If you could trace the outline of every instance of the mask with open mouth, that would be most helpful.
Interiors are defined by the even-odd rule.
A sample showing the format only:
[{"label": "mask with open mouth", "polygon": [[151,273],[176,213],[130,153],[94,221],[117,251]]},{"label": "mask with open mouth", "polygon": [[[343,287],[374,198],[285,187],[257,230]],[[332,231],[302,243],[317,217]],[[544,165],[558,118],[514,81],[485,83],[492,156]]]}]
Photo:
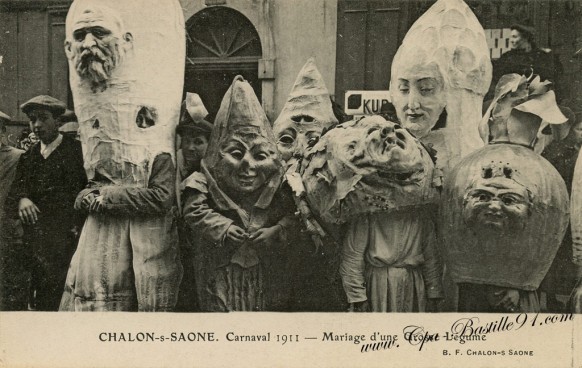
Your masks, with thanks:
[{"label": "mask with open mouth", "polygon": [[393,211],[412,206],[419,206],[434,202],[436,191],[432,184],[434,165],[431,158],[416,138],[397,124],[386,120],[379,116],[373,116],[344,123],[326,133],[314,148],[303,176],[308,199],[315,212],[321,215],[325,221],[335,223],[342,222],[360,214],[384,211]]}]

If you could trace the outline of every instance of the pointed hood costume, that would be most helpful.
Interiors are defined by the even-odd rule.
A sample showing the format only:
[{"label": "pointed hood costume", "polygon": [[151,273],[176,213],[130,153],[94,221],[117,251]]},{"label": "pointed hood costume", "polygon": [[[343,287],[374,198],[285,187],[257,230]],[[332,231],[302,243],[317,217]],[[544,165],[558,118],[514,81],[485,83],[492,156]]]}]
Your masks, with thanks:
[{"label": "pointed hood costume", "polygon": [[277,141],[277,145],[284,161],[288,161],[293,155],[303,156],[307,147],[313,145],[317,140],[322,132],[337,124],[338,120],[334,115],[329,93],[321,75],[316,66],[315,60],[312,56],[307,61],[299,73],[286,103],[279,116],[274,123],[273,128]]},{"label": "pointed hood costume", "polygon": [[[277,153],[273,131],[269,122],[250,84],[244,80],[241,76],[237,76],[223,98],[221,105],[217,114],[206,154],[202,162],[202,170],[213,179],[221,183],[221,187],[213,183],[209,183],[211,187],[229,192],[235,191],[239,188],[228,187],[226,183],[233,173],[224,170],[223,161],[226,146],[232,138],[240,140],[248,144],[260,144],[265,151],[268,162],[261,167],[267,180],[256,206],[264,208],[270,205],[273,196],[281,183],[283,171],[282,165]],[[230,198],[224,195],[224,203],[229,202]]]},{"label": "pointed hood costume", "polygon": [[[269,122],[251,86],[241,76],[237,76],[226,93],[217,114],[207,151],[201,165],[201,172],[195,172],[185,180],[184,220],[197,235],[195,258],[197,274],[198,300],[203,311],[263,310],[272,306],[275,277],[285,277],[282,266],[273,267],[273,260],[281,262],[286,257],[280,255],[282,244],[287,244],[283,238],[270,239],[260,244],[254,244],[250,236],[262,229],[275,229],[285,233],[288,220],[284,220],[293,206],[290,198],[285,198],[279,190],[282,182],[283,168],[277,152],[274,135]],[[228,236],[231,226],[248,235],[237,242]]]}]

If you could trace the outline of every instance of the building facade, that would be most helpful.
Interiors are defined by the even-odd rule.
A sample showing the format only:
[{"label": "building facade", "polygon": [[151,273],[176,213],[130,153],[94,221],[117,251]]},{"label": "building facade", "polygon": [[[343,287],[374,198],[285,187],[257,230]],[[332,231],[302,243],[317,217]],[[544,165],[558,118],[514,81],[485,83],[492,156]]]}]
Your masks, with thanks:
[{"label": "building facade", "polygon": [[[213,119],[223,95],[235,75],[242,74],[253,86],[269,118],[274,120],[282,108],[298,72],[308,57],[315,56],[318,67],[333,98],[342,106],[345,90],[388,90],[392,58],[410,26],[434,1],[368,0],[180,0],[184,13],[187,36],[187,54],[184,92],[199,92]],[[68,69],[63,47],[65,35],[65,19],[71,0],[1,0],[0,5],[0,109],[16,119],[15,126],[25,126],[26,117],[17,109],[21,103],[38,94],[49,94],[68,103],[73,108],[68,81]],[[560,97],[571,101],[580,95],[580,60],[573,58],[582,27],[582,1],[547,0],[541,1],[523,0],[507,1],[499,0],[479,1],[471,0],[467,2],[492,37],[516,22],[527,20],[535,26],[538,46],[552,49],[560,59],[564,69],[564,87]]]}]

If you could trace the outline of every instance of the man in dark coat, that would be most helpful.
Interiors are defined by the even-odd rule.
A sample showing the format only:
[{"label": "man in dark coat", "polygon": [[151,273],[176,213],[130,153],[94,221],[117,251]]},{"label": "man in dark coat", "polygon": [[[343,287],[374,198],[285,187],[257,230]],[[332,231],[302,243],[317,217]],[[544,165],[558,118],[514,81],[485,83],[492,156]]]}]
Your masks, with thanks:
[{"label": "man in dark coat", "polygon": [[43,95],[35,97],[21,105],[22,111],[29,117],[34,132],[40,140],[21,156],[16,172],[16,176],[7,201],[7,209],[19,217],[24,226],[24,242],[33,257],[28,265],[31,274],[30,295],[30,309],[44,311],[54,311],[58,309],[64,286],[68,267],[76,246],[76,233],[81,220],[74,210],[75,197],[87,183],[85,172],[83,168],[83,157],[80,143],[58,132],[57,118],[64,113],[66,105],[53,97]]}]

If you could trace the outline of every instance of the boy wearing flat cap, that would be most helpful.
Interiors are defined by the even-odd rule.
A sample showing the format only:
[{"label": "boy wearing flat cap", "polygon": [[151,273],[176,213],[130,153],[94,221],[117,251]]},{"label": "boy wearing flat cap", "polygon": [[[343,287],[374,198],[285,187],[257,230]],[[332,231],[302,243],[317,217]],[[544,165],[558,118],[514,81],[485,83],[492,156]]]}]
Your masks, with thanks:
[{"label": "boy wearing flat cap", "polygon": [[40,140],[21,156],[16,171],[16,175],[7,202],[7,210],[19,217],[24,226],[24,242],[32,253],[32,258],[29,264],[31,274],[30,295],[36,295],[30,302],[29,308],[42,311],[54,311],[58,309],[64,286],[68,267],[76,246],[75,227],[81,224],[73,209],[75,198],[79,191],[83,189],[87,182],[83,164],[83,157],[80,143],[59,133],[57,119],[67,110],[64,103],[50,96],[42,95],[31,99],[20,106],[21,110],[29,117],[33,131]]}]

